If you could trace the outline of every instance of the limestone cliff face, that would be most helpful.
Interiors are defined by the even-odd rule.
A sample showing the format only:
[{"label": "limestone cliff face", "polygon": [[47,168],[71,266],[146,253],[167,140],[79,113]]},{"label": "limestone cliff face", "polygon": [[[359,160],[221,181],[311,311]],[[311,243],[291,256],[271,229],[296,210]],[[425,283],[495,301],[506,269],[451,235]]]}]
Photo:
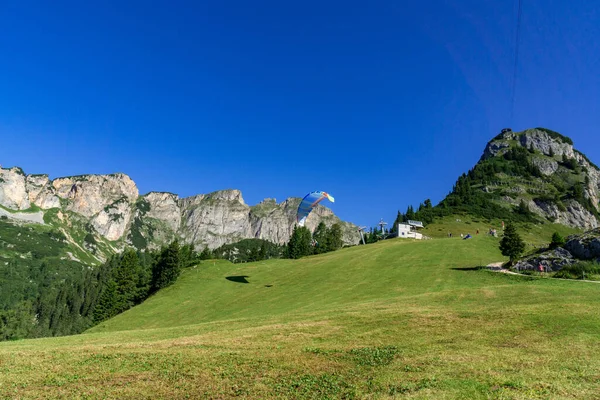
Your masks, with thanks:
[{"label": "limestone cliff face", "polygon": [[[254,237],[267,240],[280,244],[284,244],[288,242],[292,234],[294,226],[296,225],[296,213],[301,200],[300,198],[290,198],[278,204],[274,199],[267,199],[255,206],[251,208],[250,219],[252,230]],[[306,220],[305,225],[309,230],[314,231],[321,221],[329,228],[336,223],[340,223],[342,227],[344,244],[357,244],[360,238],[356,226],[351,224],[342,222],[331,210],[319,204],[312,211]]]},{"label": "limestone cliff face", "polygon": [[59,178],[54,180],[52,184],[58,196],[68,201],[67,210],[72,211],[87,217],[92,217],[103,211],[106,207],[110,207],[117,202],[126,202],[130,204],[134,203],[137,199],[139,195],[137,187],[130,177],[124,174],[114,174],[110,175],[87,175],[72,177]]},{"label": "limestone cliff face", "polygon": [[224,190],[205,195],[198,195],[180,200],[180,206],[182,210],[182,227],[181,234],[185,242],[193,244],[200,248],[204,244],[210,248],[215,248],[228,243],[233,243],[245,238],[252,238],[252,233],[249,218],[249,207],[244,202],[240,190]]},{"label": "limestone cliff face", "polygon": [[[183,243],[192,244],[199,250],[207,247],[212,249],[247,238],[258,238],[281,244],[288,242],[295,224],[296,211],[301,199],[294,198],[278,203],[272,198],[252,207],[246,204],[239,190],[224,190],[181,199],[176,194],[151,192],[141,197],[135,184],[126,174],[88,175],[58,178],[51,181],[47,175],[26,175],[18,168],[0,170],[0,205],[12,210],[25,210],[35,206],[45,210],[59,209],[56,221],[67,229],[73,228],[67,214],[72,215],[84,226],[92,227],[92,233],[111,241],[121,240],[140,248],[156,248],[177,238]],[[306,221],[306,226],[313,231],[321,220],[328,226],[341,221],[326,207],[320,205],[315,208]],[[357,244],[359,239],[356,227],[348,223],[342,223],[345,244]],[[43,214],[36,215],[38,223],[43,223]],[[5,212],[10,218],[17,219],[17,214]]]},{"label": "limestone cliff face", "polygon": [[[154,194],[145,196],[149,210],[143,214],[146,222],[149,216],[158,221],[162,221],[162,226],[167,226],[185,243],[193,244],[197,250],[205,248],[215,249],[225,244],[233,243],[243,239],[256,238],[267,240],[281,245],[288,242],[296,222],[296,213],[300,198],[292,198],[279,203],[272,199],[268,199],[252,207],[246,204],[239,190],[223,190],[207,194],[203,194],[181,199],[171,194]],[[328,226],[341,221],[326,207],[319,204],[308,217],[306,226],[313,231],[322,220]],[[348,223],[342,223],[344,243],[349,244],[358,244],[359,236],[355,226]],[[154,228],[153,236],[160,234],[162,230]]]},{"label": "limestone cliff face", "polygon": [[21,169],[16,167],[9,169],[0,169],[0,205],[13,210],[24,210],[30,208],[31,203],[27,194],[26,181],[26,177]]},{"label": "limestone cliff face", "polygon": [[249,213],[252,234],[256,238],[267,240],[279,244],[287,243],[291,235],[291,227],[295,218],[295,213],[299,204],[299,199],[289,199],[279,204],[273,199],[266,199],[252,208]]},{"label": "limestone cliff face", "polygon": [[136,185],[128,176],[123,174],[103,175],[90,175],[60,178],[51,181],[47,175],[26,175],[18,168],[0,169],[0,204],[8,209],[21,210],[29,209],[34,205],[44,210],[58,208],[75,213],[89,219],[89,222],[100,235],[111,241],[120,239],[124,235],[131,218],[132,206],[139,194]]},{"label": "limestone cliff face", "polygon": [[26,179],[26,188],[29,198],[30,203],[34,204],[43,209],[59,208],[61,205],[59,197],[56,194],[48,175],[28,175]]},{"label": "limestone cliff face", "polygon": [[181,224],[181,209],[179,206],[179,198],[176,194],[168,193],[151,192],[144,196],[143,197],[148,204],[148,210],[145,214],[147,217],[162,221],[173,231],[179,231]]},{"label": "limestone cliff face", "polygon": [[130,177],[124,174],[113,174],[109,175],[88,175],[55,179],[52,184],[56,194],[66,201],[66,210],[71,211],[91,219],[91,224],[99,234],[112,241],[120,239],[124,234],[131,219],[132,211],[132,205],[137,199],[139,195],[137,187]]}]

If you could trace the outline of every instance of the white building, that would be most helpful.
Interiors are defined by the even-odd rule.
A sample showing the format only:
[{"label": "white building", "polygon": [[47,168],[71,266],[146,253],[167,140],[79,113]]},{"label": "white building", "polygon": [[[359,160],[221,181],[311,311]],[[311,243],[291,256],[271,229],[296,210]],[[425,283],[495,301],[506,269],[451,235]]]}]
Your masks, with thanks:
[{"label": "white building", "polygon": [[402,238],[406,238],[423,239],[423,235],[417,231],[418,229],[423,228],[423,222],[419,221],[408,220],[407,223],[400,223],[398,226],[398,237]]}]

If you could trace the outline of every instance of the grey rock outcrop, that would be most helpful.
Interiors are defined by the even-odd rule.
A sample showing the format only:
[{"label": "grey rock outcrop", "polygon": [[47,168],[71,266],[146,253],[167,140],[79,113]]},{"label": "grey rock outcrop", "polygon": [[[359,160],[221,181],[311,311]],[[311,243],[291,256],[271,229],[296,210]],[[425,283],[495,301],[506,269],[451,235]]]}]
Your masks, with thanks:
[{"label": "grey rock outcrop", "polygon": [[551,250],[522,259],[515,264],[513,268],[519,271],[528,270],[538,271],[541,264],[545,272],[558,271],[564,267],[572,264],[576,261],[571,253],[561,247]]},{"label": "grey rock outcrop", "polygon": [[600,228],[586,232],[583,234],[572,235],[568,237],[568,239],[564,247],[576,258],[585,260],[596,259],[600,259]]},{"label": "grey rock outcrop", "polygon": [[581,260],[596,260],[600,261],[600,227],[581,234],[577,234],[569,236],[563,248],[559,247],[553,250],[549,250],[544,252],[526,257],[517,262],[513,268],[520,271],[525,270],[531,270],[538,271],[541,264],[546,272],[557,271],[565,267],[576,263]]},{"label": "grey rock outcrop", "polygon": [[560,210],[556,204],[552,202],[542,201],[530,201],[529,206],[530,210],[539,215],[545,217],[547,217],[553,221],[564,225],[576,227],[587,230],[598,227],[598,222],[593,214],[576,201],[571,199],[565,201],[565,207],[564,211]]},{"label": "grey rock outcrop", "polygon": [[558,169],[558,162],[552,159],[535,157],[532,160],[533,165],[539,169],[541,173],[547,176],[554,174]]},{"label": "grey rock outcrop", "polygon": [[539,151],[543,154],[548,156],[552,154],[556,156],[561,156],[565,155],[570,158],[574,157],[575,153],[572,145],[553,138],[546,132],[540,129],[529,129],[524,131],[524,135],[519,135],[519,140],[521,145],[526,148],[532,148]]},{"label": "grey rock outcrop", "polygon": [[[503,140],[493,141],[488,143],[485,149],[483,154],[482,159],[487,159],[491,157],[496,156],[502,153],[506,150],[510,148],[510,142]],[[510,135],[514,135],[511,132]]]}]

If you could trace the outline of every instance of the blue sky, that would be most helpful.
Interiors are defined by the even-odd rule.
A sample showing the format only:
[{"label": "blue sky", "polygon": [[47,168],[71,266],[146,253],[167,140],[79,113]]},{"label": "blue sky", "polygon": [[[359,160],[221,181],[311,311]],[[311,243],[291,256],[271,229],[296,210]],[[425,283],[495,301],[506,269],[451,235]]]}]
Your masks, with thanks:
[{"label": "blue sky", "polygon": [[446,195],[459,175],[475,165],[488,141],[507,125],[517,130],[541,125],[568,135],[592,160],[600,164],[600,73],[600,11],[594,2],[547,1],[543,4],[524,0],[515,112],[511,120],[511,87],[517,2],[434,0],[417,5],[395,1],[341,2],[226,1],[222,2],[59,2],[9,1],[0,6],[0,165],[19,165],[28,173],[48,173],[53,178],[75,174],[125,172],[138,184],[141,193],[164,190],[186,196],[237,187],[250,205],[272,196],[279,201],[315,190],[325,190],[337,197],[332,209],[343,219],[373,227],[382,217],[392,223],[397,210],[430,198],[435,204]]}]

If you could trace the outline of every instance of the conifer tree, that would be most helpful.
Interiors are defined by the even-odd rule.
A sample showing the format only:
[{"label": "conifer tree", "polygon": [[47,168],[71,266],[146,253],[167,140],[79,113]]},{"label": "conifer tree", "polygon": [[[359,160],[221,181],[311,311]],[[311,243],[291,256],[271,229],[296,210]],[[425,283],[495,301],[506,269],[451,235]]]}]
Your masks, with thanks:
[{"label": "conifer tree", "polygon": [[263,242],[260,246],[259,253],[259,260],[264,260],[268,258],[267,251],[267,245],[264,243]]},{"label": "conifer tree", "polygon": [[181,268],[179,250],[180,250],[178,241],[176,240],[163,250],[162,251],[153,269],[152,280],[152,292],[155,292],[170,285],[175,282],[175,281],[181,272]]},{"label": "conifer tree", "polygon": [[128,249],[123,254],[118,266],[113,271],[113,278],[117,288],[117,294],[114,300],[116,312],[118,313],[125,311],[135,305],[135,301],[138,296],[138,285],[140,270],[139,259],[137,253],[132,249]]},{"label": "conifer tree", "polygon": [[100,322],[110,318],[115,315],[116,315],[114,299],[116,298],[117,294],[117,287],[116,283],[111,279],[107,284],[102,292],[94,310],[94,314],[93,318],[95,322]]},{"label": "conifer tree", "polygon": [[312,237],[310,231],[305,227],[295,226],[287,248],[288,252],[288,258],[296,259],[312,254]]},{"label": "conifer tree", "polygon": [[332,225],[330,229],[329,228],[327,233],[328,251],[334,251],[339,249],[343,246],[342,231],[341,226],[337,223]]},{"label": "conifer tree", "polygon": [[555,249],[564,245],[565,243],[565,238],[557,232],[554,232],[551,240],[550,247],[551,249]]},{"label": "conifer tree", "polygon": [[327,228],[324,222],[320,222],[313,234],[313,238],[315,242],[314,253],[319,254],[329,251],[329,233]]},{"label": "conifer tree", "polygon": [[506,227],[504,232],[504,236],[500,242],[500,248],[502,255],[509,257],[510,261],[510,265],[513,265],[514,261],[524,252],[525,248],[525,244],[516,230],[515,226],[509,222]]}]

